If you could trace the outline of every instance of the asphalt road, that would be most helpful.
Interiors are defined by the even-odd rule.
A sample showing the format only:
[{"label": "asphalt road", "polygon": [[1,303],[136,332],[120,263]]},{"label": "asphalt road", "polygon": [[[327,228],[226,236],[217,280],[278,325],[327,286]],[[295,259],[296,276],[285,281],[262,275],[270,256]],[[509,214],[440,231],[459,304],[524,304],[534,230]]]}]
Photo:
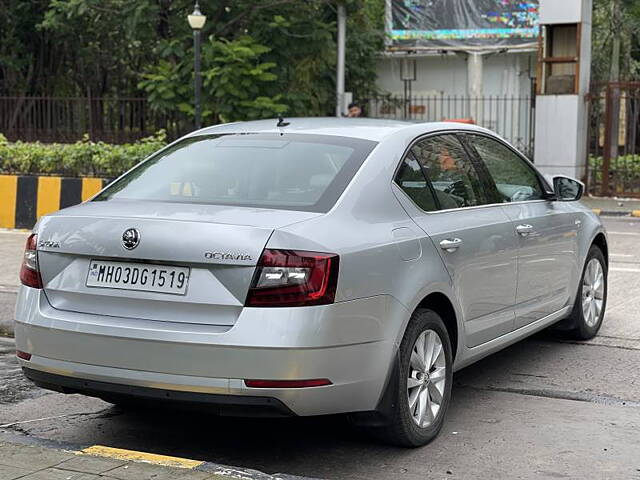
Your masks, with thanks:
[{"label": "asphalt road", "polygon": [[[440,437],[422,449],[406,450],[380,445],[348,426],[342,417],[279,420],[229,419],[176,411],[127,411],[95,399],[51,393],[34,387],[22,377],[9,345],[0,343],[0,430],[83,446],[97,444],[198,459],[260,470],[326,478],[368,479],[481,478],[585,478],[640,479],[640,236],[640,219],[605,219],[610,236],[611,256],[609,306],[601,334],[589,343],[562,342],[547,332],[517,344],[456,374],[452,405]],[[15,294],[0,289],[0,321],[12,312]]]}]

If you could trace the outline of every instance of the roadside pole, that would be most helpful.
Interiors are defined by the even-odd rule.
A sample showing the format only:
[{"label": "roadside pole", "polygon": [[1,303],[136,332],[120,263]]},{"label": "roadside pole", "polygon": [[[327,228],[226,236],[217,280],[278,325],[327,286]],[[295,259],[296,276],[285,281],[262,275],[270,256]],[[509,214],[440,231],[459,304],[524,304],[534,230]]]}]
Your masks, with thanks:
[{"label": "roadside pole", "polygon": [[337,61],[336,84],[336,117],[340,117],[344,114],[345,74],[345,61],[346,39],[346,10],[343,3],[339,2],[337,6]]}]

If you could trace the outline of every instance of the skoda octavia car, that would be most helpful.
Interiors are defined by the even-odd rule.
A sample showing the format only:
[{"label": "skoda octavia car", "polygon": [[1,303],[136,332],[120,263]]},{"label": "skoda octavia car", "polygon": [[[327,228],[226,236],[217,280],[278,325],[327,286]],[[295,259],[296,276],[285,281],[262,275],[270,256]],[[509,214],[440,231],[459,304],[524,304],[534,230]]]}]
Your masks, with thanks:
[{"label": "skoda octavia car", "polygon": [[448,123],[415,124],[361,119],[290,119],[288,126],[270,120],[222,125],[195,131],[146,159],[85,203],[41,218],[26,245],[16,316],[17,353],[26,376],[42,387],[100,397],[115,403],[136,399],[204,405],[212,412],[230,415],[315,415],[350,413],[353,420],[394,444],[418,447],[438,435],[450,400],[453,372],[554,323],[579,340],[593,337],[601,326],[607,297],[607,237],[598,218],[578,202],[584,188],[578,181],[559,176],[549,183],[524,156],[491,132],[477,127]]}]

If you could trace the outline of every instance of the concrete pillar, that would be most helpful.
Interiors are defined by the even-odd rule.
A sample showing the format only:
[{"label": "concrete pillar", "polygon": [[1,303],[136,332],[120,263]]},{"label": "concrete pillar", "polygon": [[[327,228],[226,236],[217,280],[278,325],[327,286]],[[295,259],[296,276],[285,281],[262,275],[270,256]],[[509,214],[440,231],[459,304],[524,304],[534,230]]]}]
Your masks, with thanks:
[{"label": "concrete pillar", "polygon": [[483,56],[479,53],[469,53],[467,61],[468,77],[468,94],[472,97],[481,97],[483,90]]},{"label": "concrete pillar", "polygon": [[482,116],[482,103],[481,99],[483,95],[483,85],[484,65],[482,53],[470,52],[467,58],[468,87],[469,107],[469,116],[474,119],[476,123],[480,123]]},{"label": "concrete pillar", "polygon": [[[581,179],[585,178],[587,157],[588,111],[587,97],[590,85],[592,0],[540,0],[540,25],[558,25],[579,24],[581,29],[580,44],[576,47],[580,57],[580,67],[576,73],[578,77],[578,91],[574,94],[539,94],[536,99],[535,138],[535,164],[547,176],[563,175]],[[543,81],[539,77],[538,82]]]}]

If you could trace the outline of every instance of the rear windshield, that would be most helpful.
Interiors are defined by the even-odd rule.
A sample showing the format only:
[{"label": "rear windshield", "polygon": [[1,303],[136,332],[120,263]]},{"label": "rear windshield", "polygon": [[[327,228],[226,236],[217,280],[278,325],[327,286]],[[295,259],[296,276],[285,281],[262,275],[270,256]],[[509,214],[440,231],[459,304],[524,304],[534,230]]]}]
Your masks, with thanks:
[{"label": "rear windshield", "polygon": [[93,200],[105,201],[118,199],[242,206],[325,212],[332,207],[376,144],[371,141],[344,137],[284,133],[284,135],[268,134],[207,135],[188,138],[153,156],[111,185]]}]

